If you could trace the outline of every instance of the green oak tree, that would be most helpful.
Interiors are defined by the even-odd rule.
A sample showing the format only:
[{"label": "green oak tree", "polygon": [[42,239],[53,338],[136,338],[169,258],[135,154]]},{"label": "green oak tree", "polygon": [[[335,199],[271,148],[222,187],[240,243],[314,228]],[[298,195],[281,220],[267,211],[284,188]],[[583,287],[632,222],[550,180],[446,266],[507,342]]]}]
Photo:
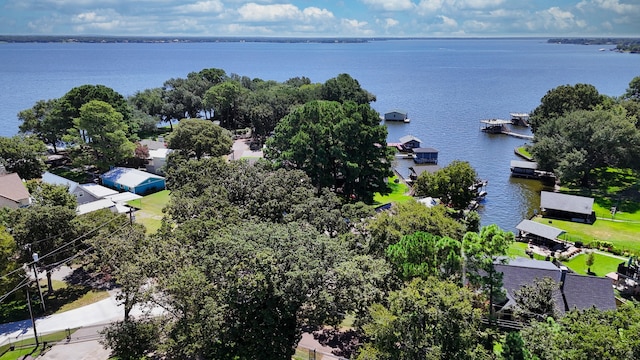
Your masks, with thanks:
[{"label": "green oak tree", "polygon": [[322,85],[321,94],[323,100],[342,102],[352,101],[358,104],[367,104],[376,101],[376,97],[361,87],[360,83],[349,75],[343,73],[334,78],[328,80]]},{"label": "green oak tree", "polygon": [[388,247],[399,242],[403,236],[420,231],[438,236],[461,240],[465,233],[465,226],[449,216],[445,208],[440,206],[428,208],[414,200],[403,203],[394,204],[389,211],[379,213],[367,221],[366,229],[357,240],[363,244],[365,252],[383,258]]},{"label": "green oak tree", "polygon": [[46,151],[46,147],[42,141],[33,136],[16,135],[12,137],[0,137],[0,164],[9,172],[15,172],[23,179],[28,179],[39,178],[46,168],[44,161],[44,155]]},{"label": "green oak tree", "polygon": [[469,359],[488,358],[488,352],[483,348],[478,346],[481,332],[481,311],[473,306],[476,297],[472,291],[454,283],[431,278],[426,280],[415,279],[402,289],[391,293],[388,298],[388,305],[375,304],[370,307],[371,320],[363,326],[365,333],[370,339],[358,356],[359,360],[372,359]]},{"label": "green oak tree", "polygon": [[341,103],[330,101],[312,101],[296,109],[279,122],[272,137],[267,142],[265,156],[284,167],[303,170],[310,177],[319,194],[323,188],[329,188],[347,200],[359,200],[369,204],[372,200],[375,192],[384,194],[390,191],[385,181],[390,174],[391,155],[383,144],[386,143],[386,127],[379,125],[379,116],[368,104],[358,105],[352,102]]},{"label": "green oak tree", "polygon": [[62,138],[73,125],[72,119],[67,119],[63,117],[57,99],[51,100],[39,100],[32,108],[24,110],[18,113],[18,117],[22,122],[19,128],[21,133],[28,134],[33,134],[45,143],[52,146],[56,154],[57,152],[57,147]]},{"label": "green oak tree", "polygon": [[625,110],[619,107],[610,110],[576,111],[568,113],[563,116],[549,120],[537,130],[531,152],[538,163],[540,168],[552,171],[564,182],[585,187],[591,186],[595,178],[594,170],[604,167],[610,167],[623,168],[628,167],[639,169],[637,158],[640,153],[640,133],[636,127],[634,118],[628,117]]},{"label": "green oak tree", "polygon": [[477,196],[477,192],[472,186],[478,182],[478,175],[471,165],[465,161],[455,160],[447,166],[432,173],[425,171],[418,178],[414,188],[417,196],[429,196],[441,199],[442,203],[449,204],[456,209],[463,209],[467,207],[471,201]]},{"label": "green oak tree", "polygon": [[593,85],[580,83],[575,85],[562,85],[550,90],[542,97],[540,105],[531,113],[530,120],[531,129],[535,133],[549,120],[555,118],[560,117],[570,112],[578,110],[592,110],[598,105],[605,103],[605,96],[601,95]]},{"label": "green oak tree", "polygon": [[45,183],[39,180],[31,180],[26,182],[27,187],[31,196],[34,205],[47,206],[60,206],[75,210],[77,206],[77,200],[75,196],[69,193],[68,186]]},{"label": "green oak tree", "polygon": [[167,143],[169,148],[177,150],[186,158],[194,157],[199,160],[205,155],[216,157],[228,154],[231,151],[232,141],[230,137],[220,126],[214,124],[210,121],[195,119],[183,119],[176,128],[167,138]]}]

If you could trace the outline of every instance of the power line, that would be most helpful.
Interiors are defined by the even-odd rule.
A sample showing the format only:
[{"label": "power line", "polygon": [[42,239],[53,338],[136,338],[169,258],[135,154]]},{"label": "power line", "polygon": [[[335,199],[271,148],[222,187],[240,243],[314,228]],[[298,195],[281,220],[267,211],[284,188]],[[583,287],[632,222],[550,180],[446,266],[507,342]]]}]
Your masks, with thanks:
[{"label": "power line", "polygon": [[[105,226],[118,219],[118,217],[116,217],[104,223],[84,234],[68,242],[48,253],[44,255],[39,257],[39,259],[42,259],[53,254],[59,250],[63,248],[68,246],[100,229]],[[0,279],[5,278],[19,271],[24,270],[21,268],[16,269],[4,275],[0,276]],[[30,266],[36,262],[32,260],[25,265]],[[128,225],[128,221],[120,228],[118,230],[127,225]]]},{"label": "power line", "polygon": [[[78,257],[85,255],[90,251],[96,249],[93,245],[76,254],[52,264],[52,268],[56,268],[65,262],[70,261]],[[12,290],[0,296],[0,302],[4,301],[6,298],[15,292],[27,286],[31,280],[28,276]],[[126,223],[106,236],[108,238],[114,236],[114,235],[130,225],[129,223]],[[18,271],[24,271],[24,268],[19,268],[7,274],[1,277],[6,277]],[[29,266],[35,263],[35,261],[33,261],[29,263],[26,265]],[[44,256],[50,256],[53,252],[49,253]],[[59,248],[53,251],[61,249]],[[85,236],[89,234],[88,232]],[[67,244],[63,246],[67,246]]]}]

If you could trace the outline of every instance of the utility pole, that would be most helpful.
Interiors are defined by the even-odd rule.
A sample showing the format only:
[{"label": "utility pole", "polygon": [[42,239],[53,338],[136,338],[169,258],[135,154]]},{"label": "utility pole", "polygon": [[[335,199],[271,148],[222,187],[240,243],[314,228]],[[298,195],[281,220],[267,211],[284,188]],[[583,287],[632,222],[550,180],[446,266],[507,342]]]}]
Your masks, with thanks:
[{"label": "utility pole", "polygon": [[39,282],[36,266],[36,262],[38,262],[39,258],[37,253],[33,253],[32,256],[34,261],[32,265],[33,265],[33,269],[35,277],[37,287],[41,301],[41,306],[44,313],[46,309],[46,308],[44,300]]},{"label": "utility pole", "polygon": [[37,333],[36,328],[36,322],[33,315],[29,291],[29,287],[27,285],[26,289],[28,306],[29,311],[32,323],[34,334],[36,344],[36,348],[39,346],[39,342]]}]

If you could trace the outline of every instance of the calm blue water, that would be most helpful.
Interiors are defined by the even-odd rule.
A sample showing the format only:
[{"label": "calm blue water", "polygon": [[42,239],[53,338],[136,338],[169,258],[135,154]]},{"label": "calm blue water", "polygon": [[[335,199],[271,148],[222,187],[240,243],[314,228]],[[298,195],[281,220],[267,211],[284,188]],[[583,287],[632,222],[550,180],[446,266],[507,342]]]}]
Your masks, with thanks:
[{"label": "calm blue water", "polygon": [[509,160],[514,159],[513,148],[524,143],[521,139],[481,134],[479,120],[485,118],[507,118],[510,112],[528,112],[534,109],[547,91],[559,85],[582,83],[592,84],[603,94],[618,96],[624,93],[630,81],[640,74],[640,56],[599,50],[600,46],[587,46],[547,44],[545,39],[430,39],[382,41],[359,44],[206,43],[188,44],[0,44],[0,136],[11,136],[18,132],[17,112],[30,107],[39,99],[58,98],[73,87],[85,84],[104,84],[127,96],[143,89],[162,86],[163,81],[173,77],[185,77],[190,72],[212,67],[250,77],[281,81],[298,76],[307,76],[314,82],[323,82],[341,73],[349,73],[379,99],[372,106],[381,113],[397,108],[407,111],[412,119],[411,124],[389,124],[389,142],[397,142],[402,135],[411,134],[420,138],[424,145],[440,150],[440,164],[445,165],[455,159],[469,161],[482,177],[489,180],[487,201],[480,209],[483,225],[494,223],[512,231],[519,221],[539,205],[537,183],[530,181],[515,181],[509,178]]}]

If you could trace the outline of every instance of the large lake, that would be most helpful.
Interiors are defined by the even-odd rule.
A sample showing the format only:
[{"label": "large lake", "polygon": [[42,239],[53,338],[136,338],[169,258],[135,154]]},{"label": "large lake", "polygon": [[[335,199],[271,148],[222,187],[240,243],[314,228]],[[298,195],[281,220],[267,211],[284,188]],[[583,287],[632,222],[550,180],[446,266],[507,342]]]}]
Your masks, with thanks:
[{"label": "large lake", "polygon": [[127,96],[145,88],[159,87],[170,77],[185,77],[190,72],[212,67],[253,78],[282,81],[292,77],[305,76],[316,82],[323,82],[341,73],[348,73],[359,81],[363,87],[378,96],[373,107],[381,113],[397,108],[409,112],[411,124],[389,124],[389,142],[397,142],[402,135],[411,134],[421,139],[424,146],[438,148],[441,166],[457,159],[469,161],[481,177],[489,180],[488,195],[480,210],[483,225],[495,223],[508,230],[514,230],[519,221],[539,206],[539,184],[534,181],[510,179],[509,161],[516,158],[512,149],[523,144],[524,140],[502,136],[490,136],[481,132],[479,120],[487,118],[508,118],[510,112],[528,112],[534,109],[548,90],[560,85],[582,83],[592,84],[603,94],[617,96],[623,94],[631,80],[640,74],[640,56],[601,50],[602,46],[548,44],[545,39],[426,39],[375,41],[364,43],[218,43],[110,44],[54,43],[0,44],[0,136],[13,136],[18,130],[17,112],[30,107],[38,100],[60,97],[73,87],[85,84],[104,84]]}]

